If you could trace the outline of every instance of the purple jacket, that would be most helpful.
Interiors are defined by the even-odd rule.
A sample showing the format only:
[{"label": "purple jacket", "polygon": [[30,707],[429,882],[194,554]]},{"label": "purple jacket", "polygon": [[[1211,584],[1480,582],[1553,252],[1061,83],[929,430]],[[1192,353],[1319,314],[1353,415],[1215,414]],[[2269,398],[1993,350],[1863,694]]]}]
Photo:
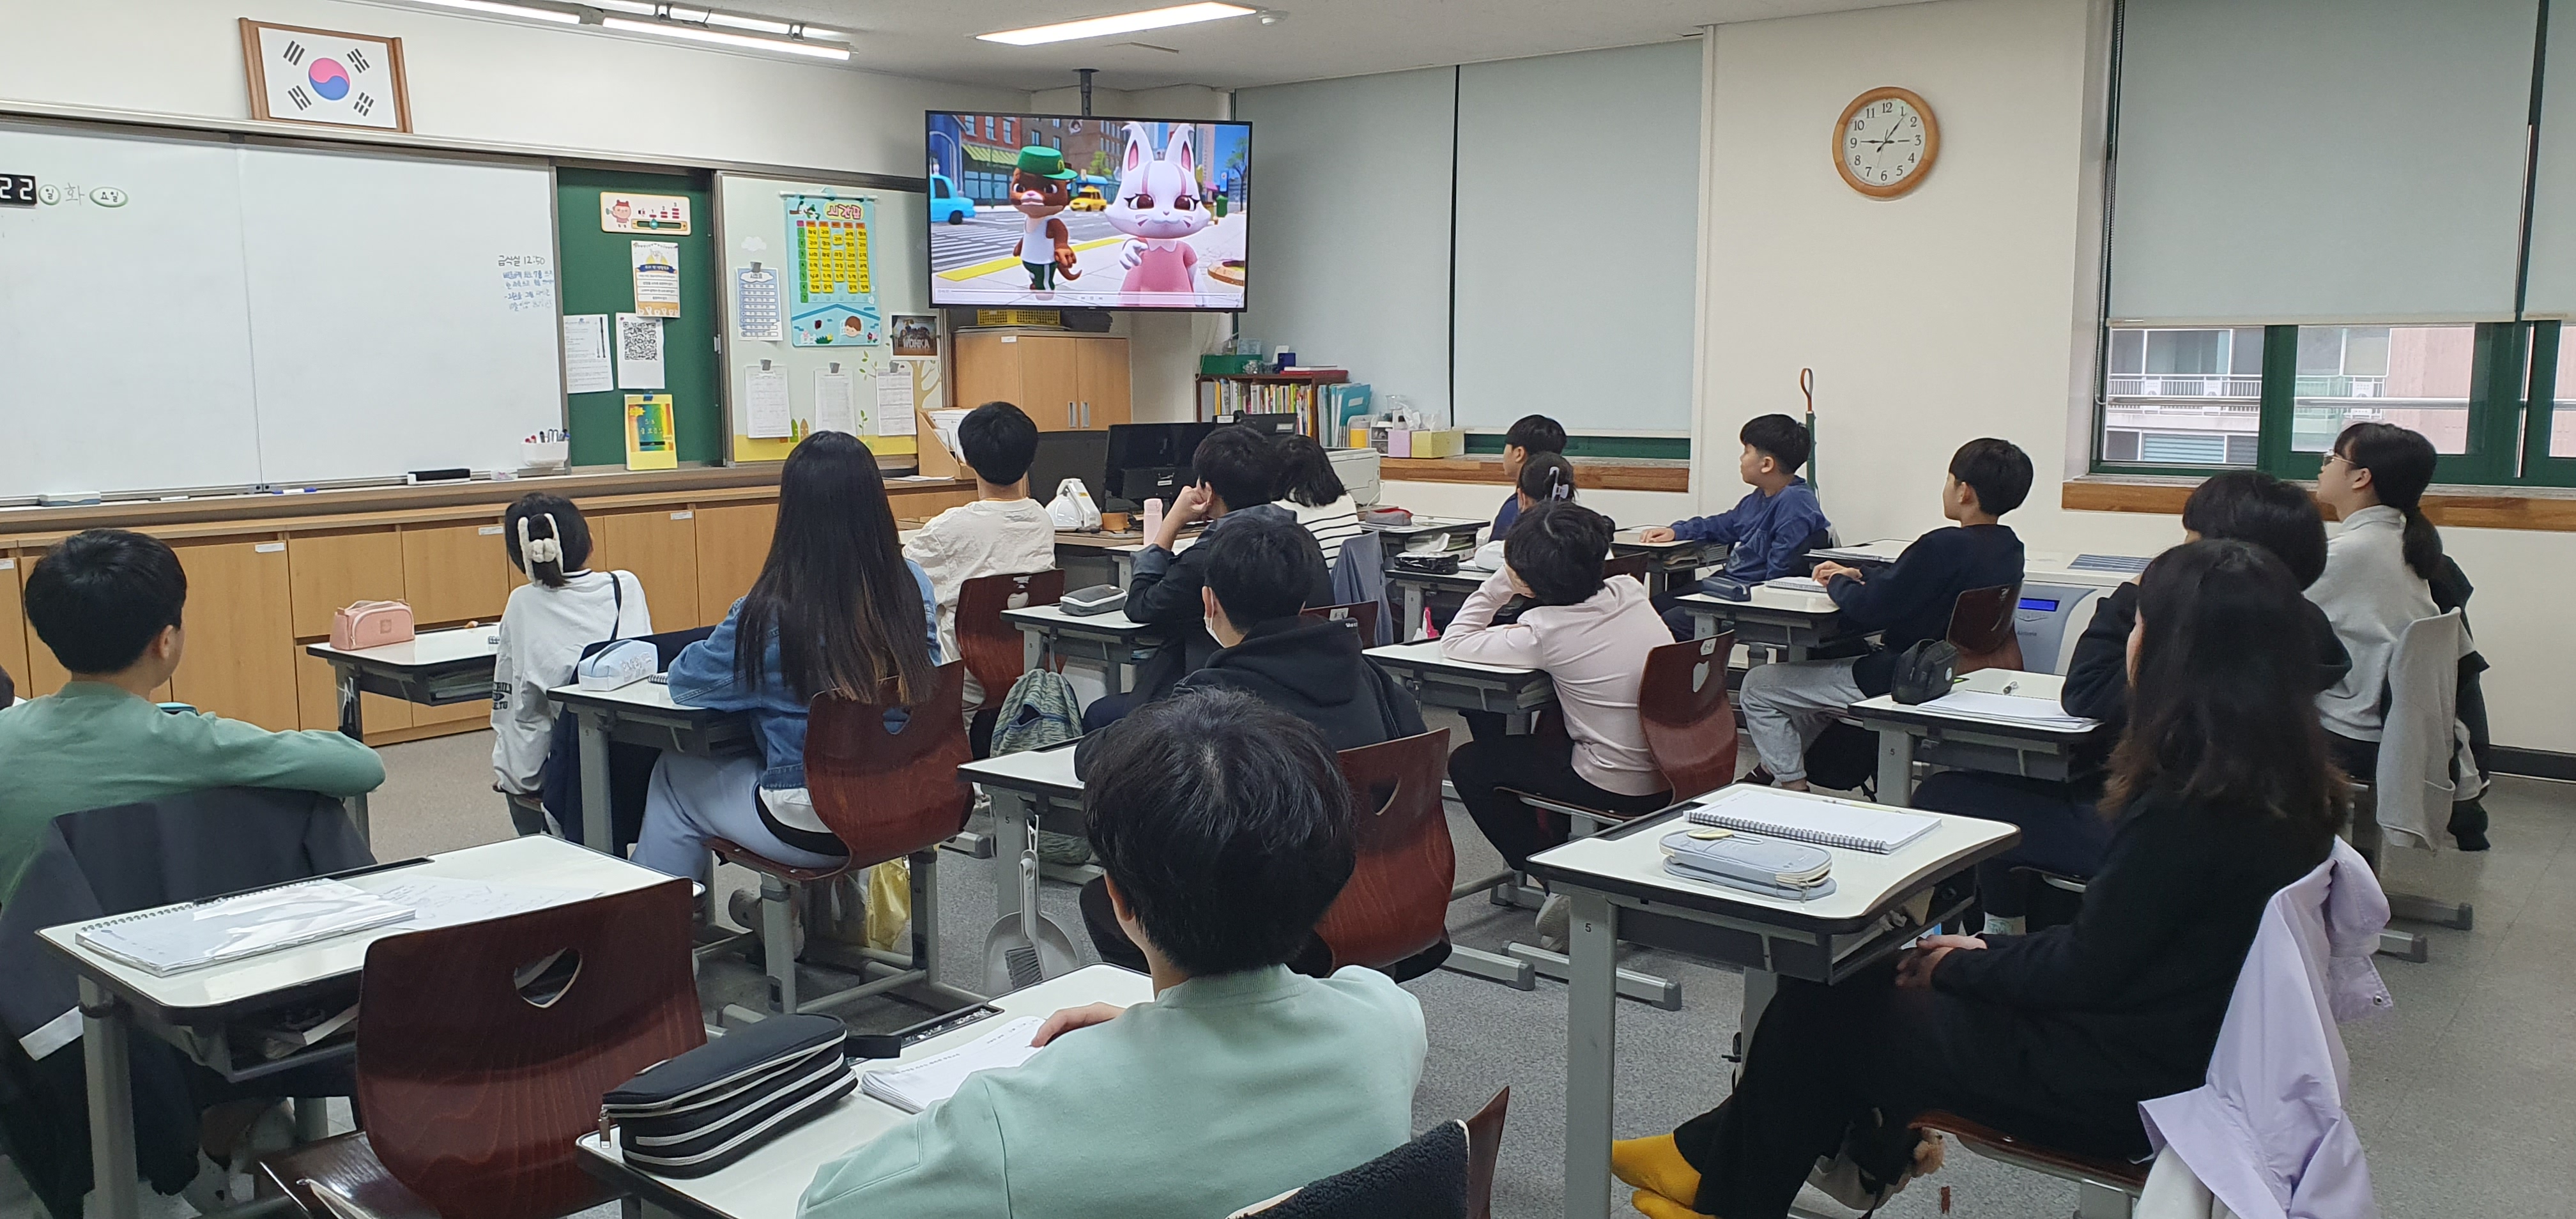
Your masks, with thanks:
[{"label": "purple jacket", "polygon": [[2393,1003],[2372,962],[2379,932],[2390,918],[2387,898],[2358,852],[2338,839],[2328,860],[2271,898],[2234,990],[2203,1087],[2140,1103],[2148,1139],[2160,1151],[2170,1147],[2213,1196],[2241,1219],[2377,1219],[2378,1213],[2358,1136],[2344,1110],[2349,1065],[2336,1023],[2388,1010]]}]

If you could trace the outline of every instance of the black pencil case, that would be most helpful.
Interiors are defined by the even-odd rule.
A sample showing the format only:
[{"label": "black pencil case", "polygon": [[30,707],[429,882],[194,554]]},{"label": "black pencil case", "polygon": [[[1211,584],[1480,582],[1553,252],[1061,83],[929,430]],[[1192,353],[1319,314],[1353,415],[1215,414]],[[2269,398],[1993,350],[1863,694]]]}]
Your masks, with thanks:
[{"label": "black pencil case", "polygon": [[626,1163],[642,1171],[677,1178],[704,1176],[735,1162],[769,1140],[828,1109],[855,1088],[856,1076],[845,1058],[846,1029],[838,1019],[824,1015],[773,1016],[646,1069],[601,1099],[602,1131],[612,1128]]},{"label": "black pencil case", "polygon": [[1394,569],[1400,573],[1449,575],[1457,574],[1460,569],[1460,561],[1455,554],[1431,554],[1427,555],[1403,554],[1394,559]]}]

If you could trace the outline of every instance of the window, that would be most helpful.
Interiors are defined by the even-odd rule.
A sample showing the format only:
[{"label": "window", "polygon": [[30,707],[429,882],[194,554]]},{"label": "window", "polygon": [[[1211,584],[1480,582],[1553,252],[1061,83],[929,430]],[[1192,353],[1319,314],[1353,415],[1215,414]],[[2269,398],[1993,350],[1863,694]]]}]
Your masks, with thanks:
[{"label": "window", "polygon": [[2465,455],[2470,449],[2470,401],[2476,347],[2474,326],[2299,327],[2290,449],[2300,453],[2324,453],[2348,423],[2378,420],[2422,432],[2442,455]]},{"label": "window", "polygon": [[2568,343],[2562,338],[2558,341],[2555,361],[2547,456],[2554,459],[2576,458],[2576,343]]},{"label": "window", "polygon": [[2110,331],[2102,417],[2102,462],[2109,464],[2200,468],[2255,464],[2261,407],[2264,328],[2118,328]]}]

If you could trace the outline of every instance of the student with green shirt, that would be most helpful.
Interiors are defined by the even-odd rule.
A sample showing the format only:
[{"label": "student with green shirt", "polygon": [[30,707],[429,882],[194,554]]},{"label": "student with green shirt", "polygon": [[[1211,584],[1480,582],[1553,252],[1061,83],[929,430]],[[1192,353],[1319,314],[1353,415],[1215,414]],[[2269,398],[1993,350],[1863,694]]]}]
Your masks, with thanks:
[{"label": "student with green shirt", "polygon": [[24,595],[25,618],[71,677],[59,692],[0,711],[0,904],[8,901],[52,817],[229,785],[307,790],[343,797],[373,791],[386,775],[373,749],[332,731],[273,732],[208,713],[163,711],[152,696],[181,665],[186,578],[173,550],[155,538],[121,530],[90,530],[52,546],[28,575]]},{"label": "student with green shirt", "polygon": [[1131,713],[1086,770],[1085,811],[1091,844],[1104,864],[1114,916],[1148,961],[1156,998],[1124,1010],[1099,1004],[1057,1012],[1035,1033],[1039,1052],[1021,1067],[973,1073],[956,1094],[819,1170],[798,1208],[801,1219],[978,1219],[1001,1214],[1066,1219],[1226,1215],[1387,1153],[1410,1139],[1412,1097],[1427,1053],[1420,1004],[1381,972],[1351,966],[1318,980],[1286,968],[1354,869],[1349,791],[1330,748],[1314,725],[1236,690],[1189,690]]}]

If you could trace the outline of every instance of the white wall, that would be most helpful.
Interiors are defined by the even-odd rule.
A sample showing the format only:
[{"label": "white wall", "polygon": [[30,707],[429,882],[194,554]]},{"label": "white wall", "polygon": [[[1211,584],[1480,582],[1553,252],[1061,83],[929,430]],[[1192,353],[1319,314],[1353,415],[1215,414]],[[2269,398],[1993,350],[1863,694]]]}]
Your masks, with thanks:
[{"label": "white wall", "polygon": [[[1749,414],[1797,410],[1797,370],[1816,369],[1821,499],[1845,539],[1911,535],[1940,524],[1937,495],[1948,453],[1974,435],[2005,436],[2032,453],[2040,476],[2028,504],[2008,518],[2032,548],[2151,552],[2180,538],[2174,517],[2063,511],[2060,478],[2080,469],[2091,409],[2083,404],[2097,247],[2098,101],[2088,80],[2088,47],[2098,45],[2101,17],[2090,0],[1942,0],[1924,4],[1717,27],[1713,71],[1705,435],[1728,435]],[[2564,646],[2563,574],[2576,564],[2576,538],[2563,533],[2445,529],[2446,544],[2480,587],[2471,611],[2482,651],[2495,666],[2484,683],[2499,744],[2576,752],[2575,654]],[[1941,159],[1921,188],[1899,201],[1871,201],[1844,187],[1825,153],[1833,120],[1857,93],[1891,83],[1921,93],[1943,124]],[[1712,445],[1699,459],[1703,505],[1735,496]]]},{"label": "white wall", "polygon": [[[415,132],[468,140],[917,176],[923,172],[921,110],[932,108],[1020,108],[1026,93],[863,72],[832,64],[736,52],[591,29],[573,29],[340,0],[265,0],[251,16],[272,22],[403,38]],[[247,87],[236,20],[243,10],[200,0],[118,0],[108,2],[10,3],[0,44],[0,98],[203,117],[248,118]]]}]

